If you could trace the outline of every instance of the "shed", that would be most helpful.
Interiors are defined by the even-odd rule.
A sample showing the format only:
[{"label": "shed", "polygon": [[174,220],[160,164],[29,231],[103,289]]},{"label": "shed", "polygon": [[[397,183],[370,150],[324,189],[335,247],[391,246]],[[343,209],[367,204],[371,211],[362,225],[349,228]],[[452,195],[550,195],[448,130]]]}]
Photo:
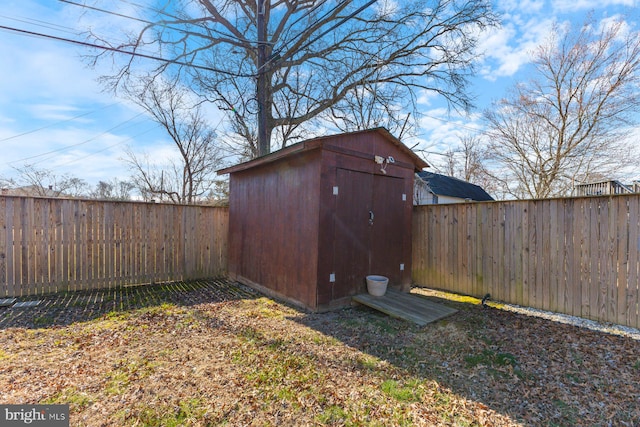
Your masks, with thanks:
[{"label": "shed", "polygon": [[408,291],[411,281],[411,242],[412,196],[415,172],[429,165],[382,127],[369,130],[311,139],[292,145],[263,157],[221,170],[219,174],[230,173],[229,214],[229,276],[235,280],[314,311],[324,311],[350,304],[352,296],[366,291],[365,277],[370,274],[389,276],[389,287]]}]

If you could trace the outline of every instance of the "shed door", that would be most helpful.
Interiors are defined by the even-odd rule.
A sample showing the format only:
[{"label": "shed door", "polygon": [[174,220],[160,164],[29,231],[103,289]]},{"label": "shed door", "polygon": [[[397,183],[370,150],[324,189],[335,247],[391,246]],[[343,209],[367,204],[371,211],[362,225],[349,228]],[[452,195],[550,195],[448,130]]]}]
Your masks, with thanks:
[{"label": "shed door", "polygon": [[373,175],[344,169],[337,169],[337,179],[338,189],[334,227],[335,232],[334,245],[334,260],[335,282],[333,286],[333,299],[336,299],[360,293],[364,290],[363,278],[368,274],[370,250],[370,237],[369,212],[372,207]]},{"label": "shed door", "polygon": [[369,274],[379,274],[389,277],[390,284],[400,284],[402,280],[402,272],[399,264],[406,262],[403,258],[403,252],[405,228],[410,225],[405,224],[407,202],[402,200],[404,183],[402,178],[375,175],[372,199],[374,218],[374,223],[372,227],[370,259]]},{"label": "shed door", "polygon": [[404,186],[402,178],[383,176],[337,168],[338,191],[335,216],[334,257],[335,282],[333,286],[333,299],[336,299],[366,292],[365,276],[369,274],[379,274],[389,277],[390,283],[400,284],[402,277],[400,266],[402,259],[404,229],[404,210],[407,204],[401,199]]}]

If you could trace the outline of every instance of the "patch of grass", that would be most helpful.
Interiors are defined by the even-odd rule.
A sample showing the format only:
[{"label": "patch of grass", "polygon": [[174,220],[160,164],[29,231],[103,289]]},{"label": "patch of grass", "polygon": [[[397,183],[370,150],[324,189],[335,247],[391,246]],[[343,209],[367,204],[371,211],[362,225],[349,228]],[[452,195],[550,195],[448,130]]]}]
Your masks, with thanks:
[{"label": "patch of grass", "polygon": [[340,342],[337,338],[325,335],[320,333],[315,333],[311,338],[311,342],[312,342],[317,345],[329,345],[331,346],[336,345],[340,345]]},{"label": "patch of grass", "polygon": [[479,354],[467,355],[464,359],[467,367],[471,368],[479,365],[483,365],[488,367],[499,366],[516,366],[517,360],[514,355],[507,353],[496,353],[494,350],[486,349]]},{"label": "patch of grass", "polygon": [[109,321],[118,322],[126,320],[131,316],[130,313],[125,312],[121,311],[110,311],[103,315],[101,319],[96,319],[99,320],[104,320]]},{"label": "patch of grass", "polygon": [[263,342],[265,338],[264,334],[256,329],[251,327],[246,327],[240,332],[240,336],[242,340],[248,343],[252,343],[253,344]]},{"label": "patch of grass", "polygon": [[129,375],[125,372],[114,372],[108,375],[108,381],[105,387],[105,393],[112,395],[121,395],[125,393],[130,383],[129,379]]},{"label": "patch of grass", "polygon": [[422,394],[421,383],[417,380],[414,379],[409,381],[403,385],[399,382],[394,380],[385,380],[380,387],[382,391],[399,402],[417,402],[421,400]]},{"label": "patch of grass", "polygon": [[74,411],[80,411],[89,406],[95,402],[95,398],[88,394],[79,390],[74,387],[67,387],[43,401],[42,404],[69,404],[71,409]]},{"label": "patch of grass", "polygon": [[[204,419],[208,409],[201,399],[193,398],[186,400],[181,400],[171,407],[166,406],[154,407],[145,407],[128,416],[124,415],[125,418],[133,418],[136,420],[131,424],[138,425],[152,426],[175,427],[190,425],[199,425]],[[135,420],[125,420],[129,423]]]},{"label": "patch of grass", "polygon": [[281,338],[276,338],[266,342],[267,348],[270,350],[276,350],[283,349],[288,345],[288,341],[285,340]]},{"label": "patch of grass", "polygon": [[316,417],[317,421],[322,424],[329,425],[344,425],[348,418],[347,412],[341,407],[337,405],[331,405],[325,409]]},{"label": "patch of grass", "polygon": [[155,371],[156,365],[151,361],[139,359],[130,361],[126,360],[122,360],[116,363],[112,371],[107,376],[107,382],[104,390],[109,394],[114,395],[120,395],[126,392],[130,384],[135,381],[135,382],[148,377]]},{"label": "patch of grass", "polygon": [[575,409],[571,406],[565,402],[560,399],[553,399],[554,404],[558,410],[562,417],[563,421],[560,425],[575,425],[577,420],[577,413]]},{"label": "patch of grass", "polygon": [[637,370],[640,370],[640,359],[639,359],[634,363],[633,368]]},{"label": "patch of grass", "polygon": [[565,377],[571,381],[575,383],[580,383],[581,381],[580,377],[578,373],[572,373],[570,372],[565,374]]},{"label": "patch of grass", "polygon": [[522,379],[528,376],[518,367],[518,362],[516,357],[510,353],[497,352],[490,349],[486,349],[479,353],[465,356],[464,360],[468,368],[473,368],[477,366],[483,366],[487,367],[490,374],[497,377],[506,376],[511,373]]},{"label": "patch of grass", "polygon": [[174,314],[180,312],[184,312],[184,310],[177,307],[176,304],[163,302],[159,305],[143,308],[139,310],[143,313],[156,314]]},{"label": "patch of grass", "polygon": [[53,324],[54,320],[53,316],[49,315],[43,315],[41,316],[37,316],[33,318],[33,323],[35,327],[45,327],[49,326]]},{"label": "patch of grass", "polygon": [[376,313],[372,318],[369,323],[369,325],[374,327],[378,333],[389,334],[396,334],[401,326],[405,328],[407,327],[406,323],[397,320],[386,316],[380,315]]},{"label": "patch of grass", "polygon": [[357,356],[356,362],[359,366],[367,370],[371,370],[372,371],[378,368],[379,359],[373,356],[371,356],[363,353]]},{"label": "patch of grass", "polygon": [[276,386],[282,384],[284,381],[297,384],[304,386],[306,384],[312,385],[314,381],[318,381],[318,374],[314,361],[307,357],[291,354],[285,350],[266,357],[254,367],[253,371],[246,375],[248,379],[256,382],[261,385],[269,386]]}]

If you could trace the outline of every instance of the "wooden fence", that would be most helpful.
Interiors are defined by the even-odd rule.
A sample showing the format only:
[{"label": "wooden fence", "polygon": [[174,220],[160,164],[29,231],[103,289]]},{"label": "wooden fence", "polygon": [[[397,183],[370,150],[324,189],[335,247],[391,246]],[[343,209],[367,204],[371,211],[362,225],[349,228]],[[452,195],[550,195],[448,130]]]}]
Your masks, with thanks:
[{"label": "wooden fence", "polygon": [[415,208],[413,228],[413,281],[418,284],[479,297],[488,293],[495,300],[640,328],[639,300],[640,254],[640,195],[630,195],[525,201],[517,201],[420,206]]},{"label": "wooden fence", "polygon": [[0,196],[0,297],[32,295],[62,291],[114,287],[132,284],[211,277],[226,273],[227,257],[228,208],[127,202]]}]

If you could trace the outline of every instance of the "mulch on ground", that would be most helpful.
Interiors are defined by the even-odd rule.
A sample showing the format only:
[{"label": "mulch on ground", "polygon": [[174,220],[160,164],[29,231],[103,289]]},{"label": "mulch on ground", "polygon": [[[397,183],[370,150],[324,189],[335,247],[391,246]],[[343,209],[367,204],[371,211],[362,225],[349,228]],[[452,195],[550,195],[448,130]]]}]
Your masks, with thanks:
[{"label": "mulch on ground", "polygon": [[222,279],[131,287],[106,291],[84,291],[41,297],[38,306],[27,308],[0,308],[0,403],[69,403],[71,410],[71,425],[430,425],[618,425],[637,426],[640,419],[640,341],[473,304],[433,299],[458,309],[458,313],[422,328],[359,306],[322,314],[307,313],[271,300],[239,284]]}]

